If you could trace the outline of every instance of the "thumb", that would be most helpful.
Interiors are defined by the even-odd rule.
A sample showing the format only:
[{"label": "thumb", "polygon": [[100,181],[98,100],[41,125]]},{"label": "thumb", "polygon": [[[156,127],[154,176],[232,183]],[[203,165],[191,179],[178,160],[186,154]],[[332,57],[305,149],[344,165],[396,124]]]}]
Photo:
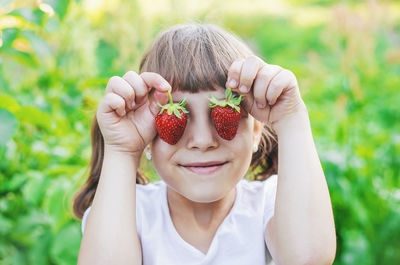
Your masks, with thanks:
[{"label": "thumb", "polygon": [[169,97],[168,93],[163,91],[155,90],[150,101],[149,108],[154,117],[157,116],[157,115],[161,109],[162,108],[158,105],[160,104],[162,106],[168,103],[168,99]]}]

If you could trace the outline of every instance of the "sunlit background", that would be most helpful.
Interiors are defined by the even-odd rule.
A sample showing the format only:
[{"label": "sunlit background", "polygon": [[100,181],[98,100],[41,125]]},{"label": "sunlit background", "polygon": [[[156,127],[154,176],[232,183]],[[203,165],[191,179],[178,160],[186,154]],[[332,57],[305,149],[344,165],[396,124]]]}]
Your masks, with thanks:
[{"label": "sunlit background", "polygon": [[[80,221],[73,217],[71,209],[72,194],[85,182],[90,156],[90,124],[109,78],[114,75],[121,76],[129,70],[137,71],[141,56],[157,34],[173,24],[192,21],[218,24],[240,36],[268,63],[280,65],[293,71],[299,80],[301,94],[308,108],[315,142],[328,183],[334,210],[338,244],[335,264],[367,265],[372,264],[400,264],[400,9],[400,3],[396,1],[273,0],[255,1],[231,0],[219,1],[147,0],[87,0],[8,1],[0,0],[0,264],[76,264],[81,238]],[[142,165],[153,181],[158,178],[148,162]]]}]

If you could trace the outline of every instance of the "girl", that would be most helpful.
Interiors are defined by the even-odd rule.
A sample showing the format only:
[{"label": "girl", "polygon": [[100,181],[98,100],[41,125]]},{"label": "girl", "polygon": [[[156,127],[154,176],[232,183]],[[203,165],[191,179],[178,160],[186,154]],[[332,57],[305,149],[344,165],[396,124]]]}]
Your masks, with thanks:
[{"label": "girl", "polygon": [[[130,70],[121,78],[117,76],[110,78],[93,123],[92,134],[93,153],[89,178],[75,198],[74,212],[82,221],[82,241],[77,264],[269,264],[272,259],[275,264],[332,264],[335,256],[336,244],[333,214],[327,185],[313,140],[307,109],[301,97],[296,79],[293,73],[279,66],[266,63],[256,56],[237,38],[216,26],[197,24],[186,24],[172,27],[159,36],[140,64],[140,75]],[[218,135],[210,115],[209,98],[223,99],[227,88],[245,96],[241,104],[244,109],[236,136],[231,140],[225,140]],[[168,144],[158,136],[154,120],[162,105],[167,103],[170,89],[174,103],[186,98],[188,119],[183,135],[175,145]],[[151,184],[138,168],[143,151],[149,155],[161,180]],[[255,182],[243,179],[246,172],[253,175]]]}]

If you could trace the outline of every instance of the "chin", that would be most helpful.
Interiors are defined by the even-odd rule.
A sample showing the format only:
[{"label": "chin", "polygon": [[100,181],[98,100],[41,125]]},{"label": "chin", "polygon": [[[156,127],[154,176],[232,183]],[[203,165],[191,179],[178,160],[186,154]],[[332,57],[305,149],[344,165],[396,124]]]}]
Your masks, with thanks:
[{"label": "chin", "polygon": [[207,185],[193,185],[191,189],[186,189],[185,193],[180,193],[181,195],[194,202],[203,203],[209,203],[221,200],[222,199],[229,194],[229,192],[236,186],[222,188],[221,186],[215,186],[215,184],[211,186]]}]

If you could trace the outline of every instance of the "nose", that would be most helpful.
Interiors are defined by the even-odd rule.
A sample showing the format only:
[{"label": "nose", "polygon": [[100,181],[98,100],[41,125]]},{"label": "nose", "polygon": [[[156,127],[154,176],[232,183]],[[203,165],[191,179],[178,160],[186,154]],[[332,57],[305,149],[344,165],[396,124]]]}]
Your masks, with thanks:
[{"label": "nose", "polygon": [[188,135],[187,144],[187,149],[197,150],[202,152],[212,150],[218,147],[219,143],[216,135],[216,131],[212,122],[208,115],[201,115],[189,120],[187,124]]}]

